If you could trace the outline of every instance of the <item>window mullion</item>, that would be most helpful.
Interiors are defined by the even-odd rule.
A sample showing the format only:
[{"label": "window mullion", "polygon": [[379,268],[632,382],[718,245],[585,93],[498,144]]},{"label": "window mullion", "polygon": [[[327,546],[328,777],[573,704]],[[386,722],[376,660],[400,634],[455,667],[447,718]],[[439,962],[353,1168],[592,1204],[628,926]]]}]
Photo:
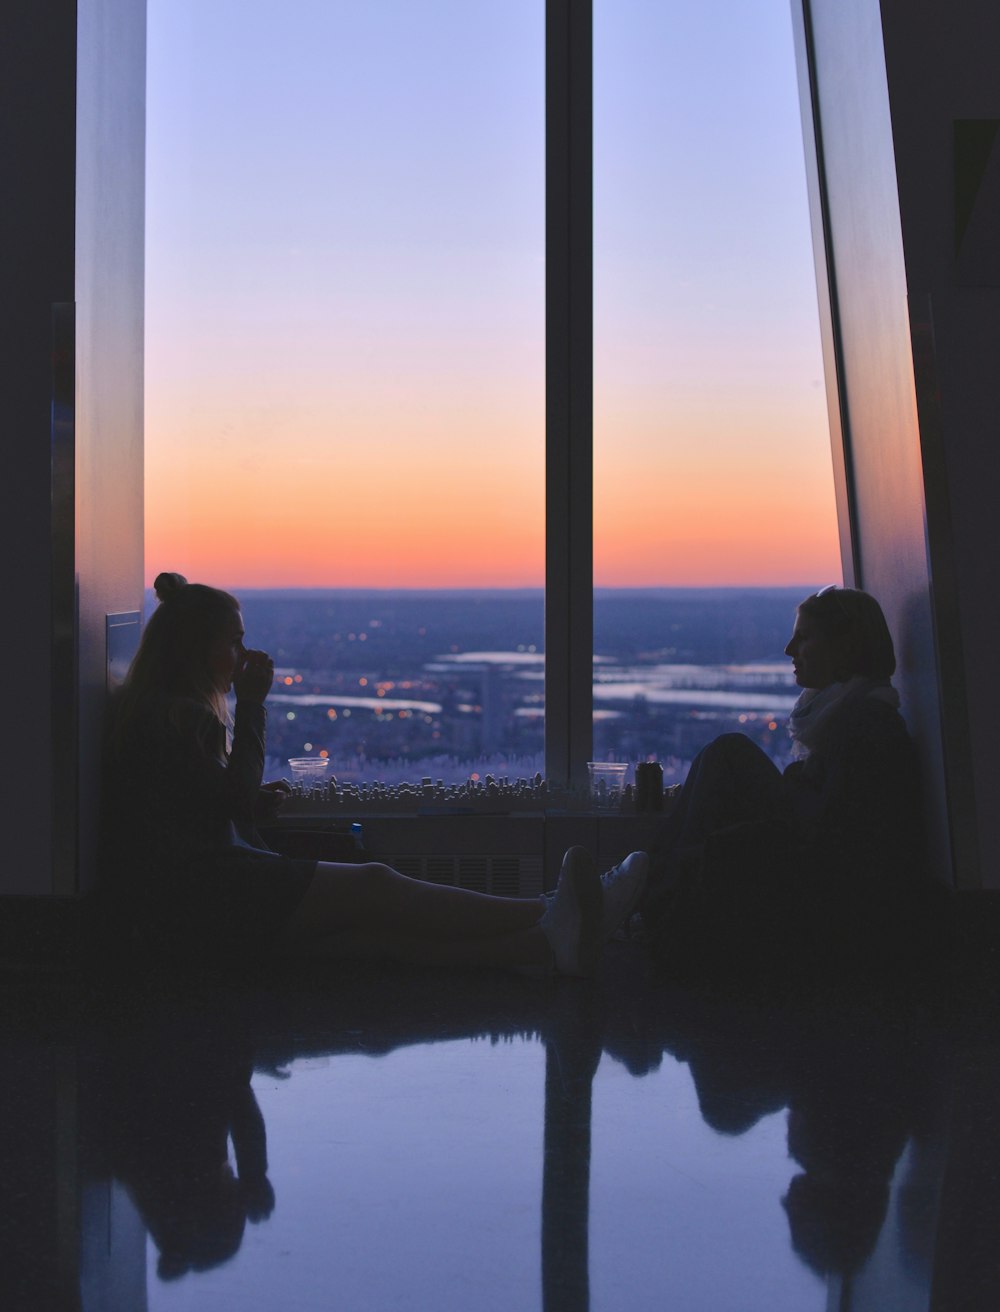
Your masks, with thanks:
[{"label": "window mullion", "polygon": [[545,749],[547,778],[554,784],[586,785],[586,763],[592,751],[593,537],[592,6],[590,0],[546,0],[546,442]]}]

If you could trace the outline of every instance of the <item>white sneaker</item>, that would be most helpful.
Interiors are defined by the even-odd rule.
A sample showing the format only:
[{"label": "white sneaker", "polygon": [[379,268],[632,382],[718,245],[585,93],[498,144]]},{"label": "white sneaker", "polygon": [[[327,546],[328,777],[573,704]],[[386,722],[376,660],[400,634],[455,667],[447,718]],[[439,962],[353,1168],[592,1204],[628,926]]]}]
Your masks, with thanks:
[{"label": "white sneaker", "polygon": [[621,863],[604,874],[600,880],[603,892],[603,912],[602,935],[604,941],[608,941],[632,916],[645,886],[649,864],[649,857],[645,852],[637,851],[632,853]]},{"label": "white sneaker", "polygon": [[552,949],[556,969],[559,974],[587,977],[596,973],[601,948],[603,903],[601,881],[591,854],[581,847],[572,847],[565,853],[555,894],[549,901],[540,923]]}]

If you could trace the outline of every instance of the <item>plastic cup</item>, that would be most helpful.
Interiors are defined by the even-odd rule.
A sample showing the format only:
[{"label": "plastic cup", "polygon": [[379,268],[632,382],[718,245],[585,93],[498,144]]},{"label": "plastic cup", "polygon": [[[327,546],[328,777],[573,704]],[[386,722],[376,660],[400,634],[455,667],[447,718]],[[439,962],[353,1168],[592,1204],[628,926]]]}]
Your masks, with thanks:
[{"label": "plastic cup", "polygon": [[622,802],[628,768],[627,763],[588,762],[591,805],[597,810],[619,810]]},{"label": "plastic cup", "polygon": [[307,793],[322,787],[325,782],[329,762],[328,758],[312,757],[289,758],[288,763],[291,771],[293,784],[301,786],[303,792]]}]

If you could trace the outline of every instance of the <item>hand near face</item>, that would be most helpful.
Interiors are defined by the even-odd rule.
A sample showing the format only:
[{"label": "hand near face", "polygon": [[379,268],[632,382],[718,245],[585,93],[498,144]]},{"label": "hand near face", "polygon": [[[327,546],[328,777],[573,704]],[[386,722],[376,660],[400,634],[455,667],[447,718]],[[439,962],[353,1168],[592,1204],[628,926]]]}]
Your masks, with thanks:
[{"label": "hand near face", "polygon": [[234,675],[232,685],[238,701],[263,703],[272,685],[274,674],[274,663],[265,652],[247,649],[242,652],[241,658]]}]

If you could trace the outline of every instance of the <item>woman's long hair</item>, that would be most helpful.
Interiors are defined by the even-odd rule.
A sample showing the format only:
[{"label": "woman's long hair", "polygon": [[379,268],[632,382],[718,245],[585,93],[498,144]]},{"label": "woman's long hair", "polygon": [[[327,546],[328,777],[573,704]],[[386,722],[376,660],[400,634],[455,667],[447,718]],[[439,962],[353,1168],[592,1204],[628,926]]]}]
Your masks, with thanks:
[{"label": "woman's long hair", "polygon": [[892,638],[882,608],[873,596],[861,590],[831,585],[806,598],[798,607],[800,613],[809,618],[836,650],[838,659],[837,677],[840,682],[859,676],[882,680],[890,680],[897,666]]},{"label": "woman's long hair", "polygon": [[119,695],[115,718],[114,747],[119,751],[131,738],[147,709],[158,701],[194,700],[204,705],[218,721],[220,728],[216,743],[210,745],[215,754],[224,754],[228,716],[224,694],[214,685],[210,667],[210,648],[239,613],[239,601],[224,591],[200,584],[189,584],[180,573],[160,573],[153,584],[159,604],[147,624]]}]

